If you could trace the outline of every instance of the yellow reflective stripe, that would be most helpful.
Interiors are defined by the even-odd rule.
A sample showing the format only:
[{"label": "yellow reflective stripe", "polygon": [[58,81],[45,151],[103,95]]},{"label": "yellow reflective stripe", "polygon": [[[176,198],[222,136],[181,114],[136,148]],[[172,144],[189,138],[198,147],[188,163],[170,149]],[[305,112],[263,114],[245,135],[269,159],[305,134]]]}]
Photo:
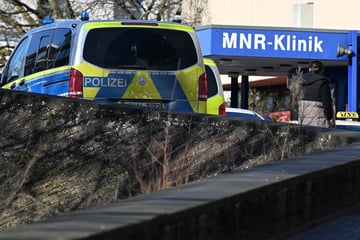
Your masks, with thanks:
[{"label": "yellow reflective stripe", "polygon": [[121,27],[121,23],[119,22],[88,22],[90,23],[86,23],[83,25],[83,29],[87,30],[90,29],[98,28],[111,27],[111,28],[114,27]]},{"label": "yellow reflective stripe", "polygon": [[[73,67],[76,69],[80,71],[83,75],[84,76],[101,77],[105,77],[109,75],[110,72],[111,71],[106,69],[97,67],[97,66],[90,64],[84,61],[84,62]],[[83,92],[83,97],[86,99],[91,100],[95,99],[96,96],[100,90],[100,87],[84,87]]]},{"label": "yellow reflective stripe", "polygon": [[207,99],[207,113],[209,114],[213,114],[218,115],[219,113],[219,108],[225,101],[224,97],[223,97],[220,95],[216,95],[212,97]]},{"label": "yellow reflective stripe", "polygon": [[[161,96],[156,87],[153,81],[148,73],[143,71],[138,71],[123,94],[122,98],[129,99],[156,99],[160,100]],[[144,77],[147,81],[146,84],[142,84],[137,81],[140,77]]]},{"label": "yellow reflective stripe", "polygon": [[[197,101],[198,99],[198,93],[199,77],[204,73],[204,69],[198,65],[195,65],[195,66],[175,73],[177,79],[185,94],[188,101]],[[193,108],[195,107],[194,105]]]},{"label": "yellow reflective stripe", "polygon": [[201,75],[205,72],[203,68],[198,65],[194,65],[196,66],[175,73],[177,79],[182,89],[194,112],[197,112],[206,113],[206,101],[198,101],[199,97],[198,93],[199,89],[199,79]]},{"label": "yellow reflective stripe", "polygon": [[198,103],[198,107],[196,110],[196,107],[194,111],[200,113],[207,113],[207,102],[205,101],[198,101],[199,105]]},{"label": "yellow reflective stripe", "polygon": [[[43,71],[41,71],[37,73],[30,75],[28,76],[31,76],[31,80],[33,78],[36,78],[42,76],[51,74],[57,72],[63,71],[70,70],[72,66],[64,66],[62,67],[54,68]],[[26,76],[25,79],[26,80],[28,80]]]},{"label": "yellow reflective stripe", "polygon": [[212,59],[204,58],[203,61],[204,59],[204,64],[210,66],[216,66],[216,64]]},{"label": "yellow reflective stripe", "polygon": [[170,29],[183,31],[193,33],[195,33],[195,29],[190,26],[186,25],[170,23],[159,23],[159,27],[166,29]]},{"label": "yellow reflective stripe", "polygon": [[168,23],[164,23],[158,22],[158,26],[148,25],[122,25],[121,22],[127,22],[125,21],[113,21],[109,22],[90,22],[86,23],[83,25],[83,29],[86,30],[98,28],[121,28],[119,27],[128,28],[154,28],[167,29],[174,30],[183,31],[191,33],[195,33],[195,29],[190,26],[181,24]]},{"label": "yellow reflective stripe", "polygon": [[6,89],[10,89],[11,87],[14,83],[18,84],[23,78],[21,78],[15,81],[10,82],[1,87],[1,88]]},{"label": "yellow reflective stripe", "polygon": [[110,72],[110,70],[98,67],[94,65],[88,63],[84,61],[84,62],[81,63],[73,67],[83,73],[84,76],[104,77],[107,76]]},{"label": "yellow reflective stripe", "polygon": [[98,93],[100,89],[100,87],[87,87],[83,89],[83,95],[84,99],[92,100],[95,99],[95,98]]},{"label": "yellow reflective stripe", "polygon": [[8,83],[1,88],[7,89],[11,87],[14,83],[19,84],[20,81],[25,80],[25,82],[28,81],[41,77],[47,77],[48,75],[52,75],[53,73],[65,71],[70,70],[72,66],[61,66],[63,67],[54,68],[42,71],[40,71],[37,73],[31,74],[24,77],[20,78]]}]

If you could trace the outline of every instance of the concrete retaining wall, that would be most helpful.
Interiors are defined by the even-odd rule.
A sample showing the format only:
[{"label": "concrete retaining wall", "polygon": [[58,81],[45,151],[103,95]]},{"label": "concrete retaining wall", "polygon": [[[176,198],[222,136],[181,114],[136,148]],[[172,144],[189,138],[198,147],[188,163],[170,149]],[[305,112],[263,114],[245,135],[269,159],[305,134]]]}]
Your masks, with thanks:
[{"label": "concrete retaining wall", "polygon": [[260,166],[247,171],[239,171],[180,186],[156,193],[131,198],[105,207],[75,212],[56,217],[48,221],[16,227],[7,231],[0,232],[0,239],[115,239],[162,239],[167,240],[184,239],[188,240],[197,239],[266,239],[284,236],[289,232],[335,212],[358,204],[360,197],[360,144],[356,144],[334,150],[291,159]]}]

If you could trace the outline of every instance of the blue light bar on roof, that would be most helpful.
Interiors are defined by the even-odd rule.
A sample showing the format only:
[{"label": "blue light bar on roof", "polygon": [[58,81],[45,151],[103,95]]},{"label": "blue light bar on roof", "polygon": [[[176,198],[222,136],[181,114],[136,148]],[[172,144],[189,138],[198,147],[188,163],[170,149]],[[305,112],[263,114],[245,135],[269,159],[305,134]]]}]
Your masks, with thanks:
[{"label": "blue light bar on roof", "polygon": [[89,20],[89,13],[84,11],[82,12],[81,13],[80,18],[82,21],[86,21]]},{"label": "blue light bar on roof", "polygon": [[54,23],[54,19],[50,18],[42,18],[44,19],[40,19],[40,25],[44,25]]}]

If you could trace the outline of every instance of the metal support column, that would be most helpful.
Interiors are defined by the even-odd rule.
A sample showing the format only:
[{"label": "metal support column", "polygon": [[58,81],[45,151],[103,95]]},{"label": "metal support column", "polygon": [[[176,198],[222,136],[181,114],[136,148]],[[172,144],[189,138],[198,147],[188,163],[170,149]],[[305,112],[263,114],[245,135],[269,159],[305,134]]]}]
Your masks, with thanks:
[{"label": "metal support column", "polygon": [[242,75],[241,86],[241,108],[246,109],[248,109],[248,105],[249,91],[249,76],[247,75]]},{"label": "metal support column", "polygon": [[238,92],[239,94],[238,78],[239,74],[237,73],[229,73],[229,77],[231,77],[231,98],[230,107],[237,108],[238,108]]},{"label": "metal support column", "polygon": [[348,42],[353,52],[352,56],[349,57],[348,74],[348,111],[351,112],[356,112],[358,111],[357,102],[358,78],[358,74],[357,73],[358,69],[357,44],[357,31],[349,31],[349,40]]}]

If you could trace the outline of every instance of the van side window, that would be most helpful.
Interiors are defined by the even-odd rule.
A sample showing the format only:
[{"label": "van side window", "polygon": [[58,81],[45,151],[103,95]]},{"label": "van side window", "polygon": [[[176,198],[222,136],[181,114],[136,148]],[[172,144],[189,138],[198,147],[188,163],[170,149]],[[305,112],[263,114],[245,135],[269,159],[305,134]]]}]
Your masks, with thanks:
[{"label": "van side window", "polygon": [[52,43],[50,49],[47,69],[68,65],[69,63],[70,52],[71,34],[71,30],[69,29],[57,29],[55,32]]},{"label": "van side window", "polygon": [[22,69],[24,58],[26,54],[26,48],[28,44],[29,40],[29,38],[24,38],[19,44],[15,50],[15,51],[9,62],[7,69],[4,72],[3,80],[2,85],[10,82],[22,77]]},{"label": "van side window", "polygon": [[70,49],[71,37],[71,29],[65,29],[48,30],[37,33],[34,34],[30,44],[29,50],[27,54],[25,66],[25,76],[31,74],[41,71],[57,67],[63,66],[69,64]]},{"label": "van side window", "polygon": [[51,41],[51,36],[54,30],[46,30],[48,31],[44,31],[37,33],[33,34],[28,51],[25,62],[25,76],[44,70],[46,66],[46,61],[48,57],[48,46],[50,45]]},{"label": "van side window", "polygon": [[35,57],[34,72],[35,73],[41,71],[46,70],[46,65],[48,57],[49,50],[51,42],[51,35],[45,35],[40,37],[39,48],[37,53]]}]

